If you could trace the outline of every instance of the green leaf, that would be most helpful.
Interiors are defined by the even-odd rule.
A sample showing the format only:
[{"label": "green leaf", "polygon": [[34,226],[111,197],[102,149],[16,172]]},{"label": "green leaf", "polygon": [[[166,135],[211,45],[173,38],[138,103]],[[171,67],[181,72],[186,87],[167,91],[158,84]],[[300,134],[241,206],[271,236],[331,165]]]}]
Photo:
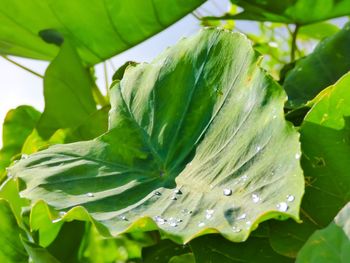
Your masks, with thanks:
[{"label": "green leaf", "polygon": [[11,164],[12,157],[20,153],[24,142],[29,135],[32,131],[36,124],[40,116],[40,112],[29,106],[20,106],[15,109],[10,110],[7,114],[4,121],[2,133],[3,147],[0,151],[0,183],[6,174],[4,169]]},{"label": "green leaf", "polygon": [[308,39],[310,38],[322,40],[324,38],[331,36],[335,34],[340,30],[338,26],[335,25],[328,22],[320,22],[318,23],[317,23],[301,27],[299,31],[298,32],[298,38],[301,39]]},{"label": "green leaf", "polygon": [[274,249],[283,254],[294,257],[310,235],[316,230],[327,226],[333,219],[342,207],[350,201],[350,179],[349,175],[350,165],[349,161],[350,145],[349,133],[350,131],[350,96],[349,92],[350,80],[350,72],[344,76],[334,85],[326,89],[314,99],[315,103],[307,115],[301,127],[301,141],[303,155],[302,160],[302,166],[305,174],[306,184],[305,194],[303,200],[301,213],[304,223],[300,225],[291,222],[280,223],[271,222],[271,243]]},{"label": "green leaf", "polygon": [[252,237],[243,243],[239,243],[235,244],[227,241],[217,235],[210,235],[198,238],[191,241],[190,245],[195,257],[196,262],[205,263],[217,262],[224,263],[239,263],[243,262],[256,263],[268,263],[275,262],[282,263],[293,262],[292,260],[278,254],[272,250],[267,239],[263,238],[256,238]]},{"label": "green leaf", "polygon": [[167,240],[162,240],[154,246],[144,248],[142,251],[142,258],[144,263],[151,263],[155,262],[164,263],[168,263],[171,259],[175,261],[176,263],[175,259],[172,259],[173,257],[185,254],[191,252],[189,246],[187,246],[179,245],[171,241]]},{"label": "green leaf", "polygon": [[36,244],[24,239],[23,237],[22,241],[23,245],[33,262],[38,263],[61,263],[61,262],[49,253],[46,249],[41,247]]},{"label": "green leaf", "polygon": [[28,257],[21,242],[20,235],[20,230],[17,224],[16,219],[7,201],[3,199],[0,199],[0,248],[1,246],[0,253],[0,262],[15,262],[22,263],[28,262]]},{"label": "green leaf", "polygon": [[298,61],[297,62],[295,68],[288,73],[284,83],[284,87],[289,97],[289,106],[294,107],[298,106],[312,99],[322,90],[328,86],[335,83],[340,77],[350,70],[350,44],[350,22],[344,26],[344,28],[333,36],[321,41],[313,52],[308,56]]},{"label": "green leaf", "polygon": [[176,256],[172,257],[169,261],[169,263],[196,263],[195,260],[195,259],[192,253],[186,253],[188,254],[179,255],[181,256]]},{"label": "green leaf", "polygon": [[297,263],[307,262],[314,263],[326,263],[330,262],[335,263],[345,263],[349,261],[350,255],[350,203],[348,203],[339,213],[334,220],[329,226],[324,229],[316,231],[308,240],[305,245],[301,250],[297,258]]},{"label": "green leaf", "polygon": [[[187,14],[204,2],[204,0],[133,0],[127,1],[107,0],[103,1],[97,0],[91,0],[87,5],[85,0],[72,1],[68,0],[57,1],[53,0],[47,0],[32,2],[25,2],[18,0],[3,0],[0,9],[0,53],[33,58],[50,60],[55,57],[58,51],[58,47],[50,43],[61,43],[62,37],[72,43],[76,47],[81,58],[90,65],[103,61],[136,45],[142,41],[161,31]],[[42,40],[41,36],[45,39],[48,43]]]},{"label": "green leaf", "polygon": [[103,231],[107,229],[113,236],[125,232],[159,230],[165,236],[177,242],[185,242],[203,234],[217,232],[233,241],[244,241],[260,222],[273,218],[284,219],[289,217],[298,220],[299,207],[304,188],[304,181],[298,158],[300,154],[298,135],[292,126],[286,123],[283,116],[283,107],[286,97],[281,87],[258,66],[259,60],[250,43],[243,35],[215,29],[207,29],[167,50],[151,63],[128,68],[122,81],[116,83],[110,91],[111,104],[109,132],[91,141],[54,146],[18,162],[10,171],[26,184],[21,194],[34,203],[41,199],[57,210],[68,211],[67,218],[81,220],[89,220],[88,211],[95,225]]},{"label": "green leaf", "polygon": [[83,66],[78,55],[69,43],[65,42],[62,46],[61,50],[57,56],[48,67],[45,74],[44,85],[45,109],[41,117],[37,126],[38,133],[45,139],[48,139],[58,128],[71,128],[76,127],[96,111],[96,106],[92,94],[92,88],[94,84],[88,71]]},{"label": "green leaf", "polygon": [[236,15],[226,16],[226,18],[249,20],[266,21],[304,25],[343,16],[346,16],[350,14],[350,0],[296,0],[279,1],[271,0],[231,0],[232,3],[242,7],[244,11]]}]

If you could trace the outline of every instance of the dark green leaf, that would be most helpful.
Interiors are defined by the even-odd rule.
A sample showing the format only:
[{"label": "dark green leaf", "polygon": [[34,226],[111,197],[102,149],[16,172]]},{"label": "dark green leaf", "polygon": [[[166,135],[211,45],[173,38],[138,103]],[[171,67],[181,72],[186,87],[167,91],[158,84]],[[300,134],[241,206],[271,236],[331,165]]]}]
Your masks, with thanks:
[{"label": "dark green leaf", "polygon": [[189,246],[187,246],[179,245],[171,241],[167,240],[162,240],[154,246],[149,247],[145,248],[142,250],[142,254],[143,262],[146,263],[168,263],[172,257],[177,256],[191,252]]},{"label": "dark green leaf", "polygon": [[332,223],[324,229],[316,231],[308,240],[305,245],[301,250],[297,258],[297,263],[302,263],[306,262],[313,263],[345,263],[349,261],[350,257],[350,203],[348,203],[339,213]]},{"label": "dark green leaf", "polygon": [[244,11],[236,15],[229,15],[225,18],[249,20],[266,21],[286,23],[290,24],[292,23],[302,25],[318,22],[337,17],[346,16],[350,14],[350,1],[348,0],[287,0],[282,1],[270,0],[231,0],[232,3],[242,7]]},{"label": "dark green leaf", "polygon": [[290,259],[282,256],[273,251],[269,244],[268,239],[251,237],[246,241],[242,243],[233,243],[228,241],[217,235],[209,235],[192,240],[190,245],[195,257],[196,262],[205,263],[212,263],[216,262],[225,263],[239,263],[243,262],[256,263],[270,263],[275,262],[281,263],[294,262]]},{"label": "dark green leaf", "polygon": [[[139,43],[164,29],[200,5],[205,0],[130,0],[126,1],[106,0],[91,0],[87,3],[83,0],[62,0],[58,1],[48,0],[25,2],[18,0],[2,0],[0,8],[0,53],[49,60],[55,57],[58,51],[58,47],[43,41],[41,37],[50,42],[57,42],[57,34],[70,42],[76,47],[81,58],[90,65],[95,64],[113,56]],[[52,32],[57,32],[53,37]]]},{"label": "dark green leaf", "polygon": [[71,219],[89,220],[86,211],[90,213],[96,225],[114,235],[126,232],[160,230],[163,235],[178,242],[185,242],[205,233],[219,232],[232,241],[244,241],[260,222],[273,218],[284,219],[288,217],[298,219],[299,207],[304,188],[303,176],[299,163],[300,152],[297,133],[291,125],[286,123],[283,116],[284,92],[258,65],[259,59],[246,38],[242,35],[208,28],[191,38],[182,40],[178,45],[167,50],[151,63],[128,68],[122,81],[116,83],[110,91],[112,108],[110,114],[109,131],[95,140],[51,147],[17,163],[11,171],[27,185],[21,195],[35,202],[41,199],[56,209],[66,211],[73,208],[66,216]]},{"label": "dark green leaf", "polygon": [[3,199],[0,199],[0,258],[0,262],[9,262],[23,263],[28,262],[28,257],[21,242],[20,235],[20,230],[17,224],[16,219],[7,201]]},{"label": "dark green leaf", "polygon": [[301,139],[303,156],[302,163],[306,181],[306,189],[302,204],[302,208],[301,212],[303,224],[299,225],[292,222],[278,223],[271,222],[271,244],[278,252],[289,256],[296,257],[298,251],[312,233],[316,230],[327,226],[346,203],[350,201],[350,179],[349,175],[350,165],[349,159],[350,149],[350,95],[349,91],[350,81],[350,72],[338,81],[335,85],[328,88],[318,95],[314,101],[314,105],[307,115],[301,127]]},{"label": "dark green leaf", "polygon": [[344,28],[333,36],[322,41],[310,55],[303,59],[297,61],[295,68],[289,72],[283,85],[289,97],[289,106],[294,107],[298,106],[312,99],[322,90],[328,86],[335,83],[339,78],[350,70],[350,22],[344,26]]}]

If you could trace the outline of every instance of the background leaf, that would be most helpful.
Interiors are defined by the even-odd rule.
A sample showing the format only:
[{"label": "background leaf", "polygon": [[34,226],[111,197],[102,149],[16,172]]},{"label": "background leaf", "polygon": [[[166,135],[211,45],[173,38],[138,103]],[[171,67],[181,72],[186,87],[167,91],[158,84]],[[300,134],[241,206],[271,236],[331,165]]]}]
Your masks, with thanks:
[{"label": "background leaf", "polygon": [[76,47],[80,57],[87,63],[91,65],[105,60],[139,43],[164,29],[200,5],[205,0],[132,0],[128,1],[112,0],[91,0],[88,5],[84,0],[71,1],[67,0],[56,1],[52,0],[37,1],[25,3],[20,0],[3,0],[0,9],[0,53],[33,58],[50,60],[58,54],[58,47],[42,40],[39,34],[43,32],[55,32],[70,42]]},{"label": "background leaf", "polygon": [[268,0],[263,1],[259,0],[231,0],[232,3],[242,7],[244,11],[231,17],[231,19],[241,19],[246,20],[267,21],[303,25],[313,23],[337,17],[346,16],[350,14],[350,1],[346,0],[295,0],[280,1]]},{"label": "background leaf", "polygon": [[302,249],[298,255],[296,263],[308,262],[313,263],[325,263],[329,262],[336,263],[343,263],[347,262],[350,257],[350,203],[348,203],[339,213],[332,223],[324,229],[316,231],[310,238]]},{"label": "background leaf", "polygon": [[11,164],[11,159],[16,155],[20,154],[23,144],[27,138],[34,128],[37,122],[40,117],[40,113],[32,107],[28,106],[20,106],[15,109],[10,110],[7,114],[4,121],[2,133],[3,147],[0,151],[0,183],[6,174],[5,168]]},{"label": "background leaf", "polygon": [[297,62],[295,67],[287,75],[283,85],[288,95],[289,99],[288,104],[292,107],[298,106],[312,99],[322,90],[328,86],[335,83],[339,78],[350,70],[350,62],[348,58],[350,57],[350,23],[347,23],[341,31],[334,35],[320,42],[313,52],[308,56],[298,61]]},{"label": "background leaf", "polygon": [[28,262],[28,256],[22,244],[20,237],[20,230],[17,224],[16,219],[13,214],[11,209],[7,201],[3,199],[0,199],[0,233],[1,231],[0,240],[0,247],[1,245],[0,254],[0,262],[16,262],[21,263]]},{"label": "background leaf", "polygon": [[306,187],[301,210],[302,220],[305,222],[301,225],[290,222],[281,224],[277,222],[270,222],[271,226],[271,245],[280,253],[290,256],[295,257],[298,251],[308,238],[315,230],[326,227],[333,219],[342,207],[350,201],[350,178],[348,174],[350,167],[349,159],[350,149],[349,131],[350,101],[349,87],[350,83],[350,72],[344,76],[334,85],[326,89],[314,99],[315,103],[307,115],[301,127],[301,142],[303,155],[301,163],[304,171],[306,182]]}]

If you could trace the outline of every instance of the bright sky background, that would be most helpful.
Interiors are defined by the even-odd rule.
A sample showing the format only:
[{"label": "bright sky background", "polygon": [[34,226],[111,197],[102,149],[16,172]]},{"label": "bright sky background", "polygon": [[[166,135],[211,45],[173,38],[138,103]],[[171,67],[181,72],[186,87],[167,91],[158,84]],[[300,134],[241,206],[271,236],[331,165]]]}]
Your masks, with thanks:
[{"label": "bright sky background", "polygon": [[[15,108],[20,105],[30,105],[41,111],[44,109],[43,84],[42,79],[18,67],[0,57],[0,133],[2,136],[2,124],[7,112],[11,109]],[[200,27],[199,21],[191,14],[185,17],[164,31],[158,34],[136,46],[118,55],[111,59],[113,65],[117,68],[127,61],[149,62],[160,53],[164,49],[175,44],[180,39],[185,36],[193,35]],[[210,0],[200,7],[201,15],[220,15],[229,9],[229,0]],[[10,57],[15,61],[43,75],[48,64],[48,62],[22,58],[16,57]],[[96,65],[96,74],[98,78],[97,82],[102,91],[105,92],[105,84],[104,79],[103,64]],[[110,63],[108,63],[108,74],[110,78],[114,71]],[[2,140],[0,140],[0,148],[2,145]]]}]

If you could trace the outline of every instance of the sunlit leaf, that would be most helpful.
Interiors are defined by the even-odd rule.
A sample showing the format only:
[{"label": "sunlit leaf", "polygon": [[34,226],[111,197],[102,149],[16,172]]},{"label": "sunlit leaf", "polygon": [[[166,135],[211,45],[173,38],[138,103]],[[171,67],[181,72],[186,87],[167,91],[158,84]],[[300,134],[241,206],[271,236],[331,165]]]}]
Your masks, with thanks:
[{"label": "sunlit leaf", "polygon": [[193,38],[185,39],[172,48],[168,49],[150,64],[141,64],[127,69],[122,80],[116,83],[110,91],[112,109],[110,113],[109,131],[95,140],[54,146],[18,162],[10,171],[25,184],[22,195],[34,203],[41,199],[57,210],[66,211],[74,207],[66,216],[71,219],[92,220],[95,225],[115,235],[126,232],[155,230],[177,242],[185,242],[205,233],[218,232],[232,241],[243,241],[259,223],[271,218],[284,219],[288,217],[298,219],[299,206],[304,189],[304,181],[299,162],[300,152],[297,133],[283,118],[283,105],[286,98],[283,90],[258,66],[259,58],[244,35],[213,29],[202,31]]},{"label": "sunlit leaf", "polygon": [[[62,0],[58,1],[48,0],[24,2],[20,0],[2,0],[0,8],[0,53],[49,60],[55,57],[59,48],[52,43],[60,44],[61,36],[73,43],[82,59],[89,64],[95,64],[113,56],[139,43],[164,29],[181,18],[204,2],[204,0],[130,0],[126,1],[120,0],[91,0],[87,3],[83,0]],[[50,43],[45,42],[42,37]]]}]

